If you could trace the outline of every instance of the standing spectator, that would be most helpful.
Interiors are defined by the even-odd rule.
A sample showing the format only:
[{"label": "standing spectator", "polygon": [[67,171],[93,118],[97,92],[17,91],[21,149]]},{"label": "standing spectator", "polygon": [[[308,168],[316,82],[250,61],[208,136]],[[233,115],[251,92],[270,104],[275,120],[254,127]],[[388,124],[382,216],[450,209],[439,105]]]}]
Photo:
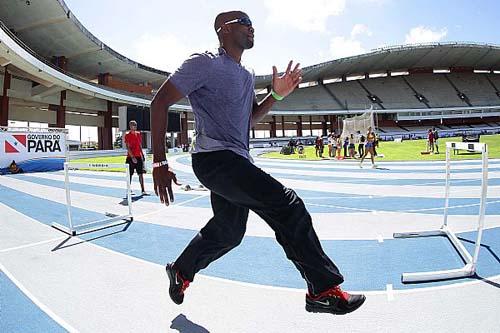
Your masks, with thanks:
[{"label": "standing spectator", "polygon": [[338,135],[336,137],[336,151],[337,159],[342,159],[341,153],[342,149],[342,144],[341,137],[342,136]]},{"label": "standing spectator", "polygon": [[364,154],[364,147],[366,139],[366,138],[359,130],[358,133],[358,156],[361,158]]},{"label": "standing spectator", "polygon": [[433,128],[433,132],[434,146],[435,154],[439,154],[439,146],[438,144],[439,134],[436,128]]},{"label": "standing spectator", "polygon": [[376,137],[375,133],[372,131],[372,127],[369,127],[368,130],[366,137],[367,139],[365,146],[365,152],[361,159],[359,166],[361,168],[362,168],[362,164],[364,160],[368,153],[370,153],[370,156],[372,164],[372,168],[376,168],[376,166],[374,162],[374,156],[375,156],[374,152],[374,148]]},{"label": "standing spectator", "polygon": [[130,182],[131,180],[135,169],[139,177],[140,187],[141,185],[142,196],[147,194],[144,187],[144,181],[143,177],[144,169],[144,161],[145,159],[142,150],[142,140],[141,133],[137,129],[137,124],[135,120],[130,120],[129,125],[130,130],[125,136],[125,142],[127,149],[127,155],[126,162],[129,166],[130,174]]},{"label": "standing spectator", "polygon": [[349,137],[348,135],[344,138],[343,145],[343,149],[344,155],[343,153],[344,158],[347,158],[348,156]]},{"label": "standing spectator", "polygon": [[434,151],[434,135],[432,129],[430,129],[428,130],[427,139],[428,147],[428,151],[433,153]]},{"label": "standing spectator", "polygon": [[373,146],[373,152],[375,157],[379,155],[378,154],[376,150],[379,146],[379,137],[374,131],[375,138]]},{"label": "standing spectator", "polygon": [[334,134],[332,133],[330,133],[327,138],[328,142],[328,156],[331,157],[329,158],[334,157],[335,153],[335,141]]},{"label": "standing spectator", "polygon": [[349,156],[351,158],[355,158],[355,141],[354,134],[350,134],[349,139],[349,146],[348,144]]},{"label": "standing spectator", "polygon": [[318,157],[323,158],[322,153],[323,155],[323,149],[324,147],[323,140],[320,136],[316,137],[315,144],[316,157]]}]

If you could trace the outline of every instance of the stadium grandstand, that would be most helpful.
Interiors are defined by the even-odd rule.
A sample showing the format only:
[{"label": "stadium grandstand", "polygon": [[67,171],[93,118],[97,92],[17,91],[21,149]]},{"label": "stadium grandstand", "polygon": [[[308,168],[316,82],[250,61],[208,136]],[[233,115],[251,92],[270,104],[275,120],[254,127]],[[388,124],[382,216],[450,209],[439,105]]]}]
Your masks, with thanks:
[{"label": "stadium grandstand", "polygon": [[[342,118],[360,114],[372,106],[376,112],[376,123],[381,139],[421,136],[428,127],[437,127],[443,135],[474,131],[497,134],[500,130],[500,46],[456,42],[448,43],[386,47],[362,55],[335,60],[303,68],[303,84],[289,98],[276,104],[268,116],[251,130],[251,138],[272,139],[282,137],[325,136],[329,132],[341,132]],[[8,1],[0,3],[2,43],[0,51],[1,63],[0,84],[2,95],[1,125],[6,126],[9,121],[38,122],[52,127],[89,126],[98,128],[99,149],[112,149],[113,133],[118,134],[119,106],[148,106],[155,90],[170,74],[138,63],[118,53],[98,39],[81,24],[63,1],[43,0],[27,4],[23,1]],[[188,101],[183,100],[171,109],[181,114],[181,128],[176,141],[178,145],[188,144],[193,134],[193,120]],[[260,97],[270,89],[271,75],[256,77],[256,94]]]}]

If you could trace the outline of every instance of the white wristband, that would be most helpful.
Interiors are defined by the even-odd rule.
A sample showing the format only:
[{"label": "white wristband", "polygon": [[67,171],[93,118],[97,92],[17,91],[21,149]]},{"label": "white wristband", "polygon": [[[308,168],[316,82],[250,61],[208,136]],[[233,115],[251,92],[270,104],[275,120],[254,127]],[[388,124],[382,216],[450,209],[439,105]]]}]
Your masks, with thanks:
[{"label": "white wristband", "polygon": [[163,161],[152,163],[152,168],[155,168],[163,166],[168,165],[168,161],[166,160]]}]

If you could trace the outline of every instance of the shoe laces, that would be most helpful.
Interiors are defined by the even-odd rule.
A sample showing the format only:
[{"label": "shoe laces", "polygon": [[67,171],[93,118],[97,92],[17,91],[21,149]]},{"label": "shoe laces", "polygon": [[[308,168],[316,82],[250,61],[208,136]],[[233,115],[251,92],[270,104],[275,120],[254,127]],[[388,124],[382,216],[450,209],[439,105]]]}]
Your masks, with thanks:
[{"label": "shoe laces", "polygon": [[350,294],[342,290],[339,286],[335,286],[323,292],[316,296],[310,297],[314,300],[324,297],[330,296],[331,297],[337,297],[342,299],[347,302],[349,300]]}]

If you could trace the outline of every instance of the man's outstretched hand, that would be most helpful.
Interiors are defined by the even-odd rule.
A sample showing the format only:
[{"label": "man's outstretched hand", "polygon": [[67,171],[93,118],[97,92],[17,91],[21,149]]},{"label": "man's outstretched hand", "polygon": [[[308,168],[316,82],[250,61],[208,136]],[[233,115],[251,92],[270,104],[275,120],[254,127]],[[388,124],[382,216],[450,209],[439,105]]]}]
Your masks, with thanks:
[{"label": "man's outstretched hand", "polygon": [[276,66],[273,66],[273,70],[272,87],[275,92],[280,96],[285,97],[291,93],[298,85],[302,79],[302,71],[300,67],[300,63],[296,64],[293,70],[291,70],[293,63],[292,59],[288,65],[286,71],[280,76],[278,76],[278,72]]},{"label": "man's outstretched hand", "polygon": [[170,202],[174,202],[174,197],[172,189],[172,181],[177,185],[181,185],[177,180],[176,175],[170,167],[166,166],[162,166],[153,169],[152,176],[153,174],[154,190],[156,195],[159,196],[161,202],[168,206]]}]

